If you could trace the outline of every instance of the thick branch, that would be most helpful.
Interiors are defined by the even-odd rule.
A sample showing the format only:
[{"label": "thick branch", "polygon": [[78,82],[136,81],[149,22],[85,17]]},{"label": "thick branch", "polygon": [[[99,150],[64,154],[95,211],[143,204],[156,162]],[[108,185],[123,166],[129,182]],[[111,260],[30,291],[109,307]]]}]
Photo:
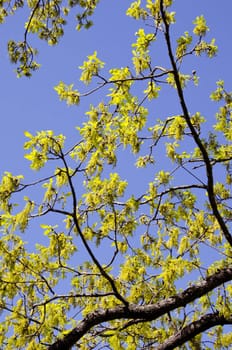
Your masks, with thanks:
[{"label": "thick branch", "polygon": [[139,305],[119,306],[109,309],[96,311],[89,314],[69,333],[62,339],[49,346],[48,350],[68,350],[88,332],[93,327],[101,323],[117,319],[143,319],[147,321],[155,320],[166,313],[178,308],[184,307],[191,302],[211,291],[222,284],[232,280],[232,268],[225,268],[227,269],[222,269],[218,272],[208,277],[204,280],[176,295],[163,300],[155,304],[150,304],[142,306]]},{"label": "thick branch", "polygon": [[232,324],[232,318],[228,319],[227,319],[223,316],[218,313],[210,313],[212,314],[207,314],[202,317],[198,320],[189,324],[174,335],[172,336],[166,341],[162,344],[160,346],[156,347],[156,350],[172,350],[179,346],[183,345],[185,343],[190,340],[197,335],[215,326],[227,324]]},{"label": "thick branch", "polygon": [[160,9],[162,18],[165,28],[165,33],[164,33],[166,41],[168,52],[169,57],[172,67],[178,95],[181,107],[187,124],[193,136],[193,138],[200,150],[205,164],[208,182],[207,185],[207,190],[211,207],[214,215],[217,220],[226,239],[232,248],[232,237],[218,209],[218,208],[214,193],[214,185],[213,172],[212,165],[209,158],[208,153],[197,132],[194,126],[191,121],[188,110],[185,100],[183,91],[179,75],[177,66],[175,61],[170,38],[169,25],[167,21],[163,3],[163,0],[160,0]]}]

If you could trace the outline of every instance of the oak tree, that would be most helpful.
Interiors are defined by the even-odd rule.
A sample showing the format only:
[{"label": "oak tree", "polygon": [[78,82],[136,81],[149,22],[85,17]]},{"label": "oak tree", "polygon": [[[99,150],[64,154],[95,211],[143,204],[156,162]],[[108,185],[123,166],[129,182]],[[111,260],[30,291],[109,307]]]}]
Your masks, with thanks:
[{"label": "oak tree", "polygon": [[[107,70],[97,52],[90,53],[80,68],[80,78],[77,86],[59,82],[55,89],[60,99],[77,106],[87,96],[93,96],[96,103],[91,105],[77,127],[78,135],[71,148],[66,146],[64,135],[45,130],[32,134],[26,130],[25,156],[34,172],[34,182],[26,183],[22,174],[3,173],[0,185],[1,231],[0,250],[1,254],[0,285],[0,348],[7,350],[13,349],[62,350],[76,348],[83,350],[92,349],[158,349],[230,349],[232,342],[232,333],[227,325],[232,325],[232,273],[231,194],[232,172],[231,164],[232,156],[232,93],[226,90],[223,80],[218,82],[210,98],[220,106],[216,115],[203,116],[199,110],[192,111],[185,97],[187,88],[198,89],[198,77],[193,65],[186,73],[185,63],[190,57],[197,61],[203,56],[214,59],[217,52],[215,40],[207,35],[208,27],[205,18],[201,15],[194,19],[192,32],[186,31],[174,39],[172,35],[175,25],[175,4],[170,0],[137,0],[128,4],[127,15],[139,23],[132,46],[131,65]],[[98,4],[97,0],[70,0],[66,3],[60,0],[10,1],[1,1],[0,14],[1,23],[9,15],[22,7],[29,8],[30,14],[25,26],[24,40],[20,42],[11,40],[8,45],[10,58],[17,66],[17,74],[29,76],[40,66],[36,62],[36,49],[31,47],[29,34],[33,33],[50,44],[56,44],[62,36],[68,13],[77,11],[77,29],[90,28],[93,13]],[[175,94],[178,108],[173,107],[173,114],[156,115],[155,110],[163,92],[168,105],[170,94]],[[166,47],[165,61],[155,49],[160,40]],[[28,244],[23,236],[26,231],[29,238],[36,234],[36,245]]]}]

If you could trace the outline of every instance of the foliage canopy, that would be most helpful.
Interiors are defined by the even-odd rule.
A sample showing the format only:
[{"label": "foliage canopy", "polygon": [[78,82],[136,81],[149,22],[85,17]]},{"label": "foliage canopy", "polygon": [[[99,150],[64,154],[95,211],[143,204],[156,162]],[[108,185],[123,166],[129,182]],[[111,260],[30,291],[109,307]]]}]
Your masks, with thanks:
[{"label": "foliage canopy", "polygon": [[[214,123],[209,122],[198,110],[191,113],[185,98],[185,90],[191,84],[198,84],[197,72],[184,73],[183,65],[189,56],[206,56],[213,59],[217,52],[215,40],[207,38],[208,27],[203,15],[195,18],[192,34],[186,31],[174,41],[170,29],[175,26],[175,7],[171,0],[137,0],[130,4],[126,14],[140,23],[133,46],[131,67],[113,68],[106,72],[103,62],[94,51],[80,67],[80,87],[60,82],[55,88],[59,98],[69,105],[78,105],[86,95],[80,92],[82,83],[89,87],[88,95],[102,92],[100,102],[90,106],[84,122],[77,126],[78,136],[72,147],[66,148],[65,135],[56,135],[50,130],[43,130],[34,135],[26,131],[25,156],[33,170],[37,172],[35,182],[25,183],[23,175],[14,175],[5,171],[0,184],[1,233],[0,306],[2,310],[0,328],[0,346],[5,349],[48,350],[77,348],[82,350],[93,349],[202,349],[230,349],[232,341],[232,333],[224,326],[232,324],[231,285],[232,275],[231,194],[232,172],[232,122],[231,118],[232,94],[225,89],[223,81],[219,81],[210,98],[220,104]],[[29,76],[38,66],[34,59],[36,52],[28,43],[28,33],[34,33],[52,45],[59,42],[68,13],[77,8],[77,29],[91,27],[91,17],[98,4],[97,0],[69,1],[66,5],[61,1],[30,1],[26,4],[22,1],[2,1],[0,12],[0,20],[26,5],[32,11],[26,24],[23,42],[10,41],[8,46],[10,58],[17,66],[17,74]],[[162,90],[175,92],[180,114],[164,115],[154,119],[153,112]],[[169,63],[165,66],[157,66],[153,55],[158,39],[165,43]],[[24,239],[24,232],[39,236],[33,249]],[[127,179],[132,173],[140,178],[139,184]]]}]

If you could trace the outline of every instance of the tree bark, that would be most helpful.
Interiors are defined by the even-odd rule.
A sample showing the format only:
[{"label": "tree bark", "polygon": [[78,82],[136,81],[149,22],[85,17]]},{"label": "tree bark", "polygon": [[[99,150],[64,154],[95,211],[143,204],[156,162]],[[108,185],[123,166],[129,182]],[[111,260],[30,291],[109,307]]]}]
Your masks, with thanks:
[{"label": "tree bark", "polygon": [[189,324],[174,335],[172,336],[164,343],[158,346],[155,350],[172,350],[190,340],[197,335],[217,325],[232,324],[232,318],[228,319],[216,312],[217,313],[213,313],[207,314],[203,316],[198,320]]},{"label": "tree bark", "polygon": [[[232,280],[232,268],[226,268],[219,271],[190,287],[178,294],[165,299],[155,304],[151,304],[140,306],[134,304],[127,306],[117,306],[113,308],[104,310],[95,311],[86,316],[81,322],[62,339],[57,341],[48,347],[48,350],[70,350],[73,345],[78,341],[93,327],[101,323],[117,319],[142,319],[146,321],[152,321],[169,312],[180,307],[184,307],[191,302],[213,290],[222,284]],[[207,324],[208,317],[206,315],[196,323],[190,324],[182,335],[178,335],[177,338],[181,343],[181,339],[186,337],[188,333],[192,330],[192,335],[189,334],[189,340],[196,335],[195,331],[201,327],[205,326],[204,330],[212,327],[211,323]],[[219,320],[218,315],[214,320]]]}]

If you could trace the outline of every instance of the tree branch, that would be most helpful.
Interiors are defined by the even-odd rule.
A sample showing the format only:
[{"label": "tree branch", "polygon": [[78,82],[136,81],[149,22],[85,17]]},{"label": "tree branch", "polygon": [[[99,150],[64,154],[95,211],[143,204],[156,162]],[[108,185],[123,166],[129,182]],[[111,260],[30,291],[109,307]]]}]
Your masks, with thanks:
[{"label": "tree branch", "polygon": [[197,335],[217,325],[232,324],[232,318],[226,319],[223,315],[219,315],[218,311],[217,313],[213,313],[207,314],[203,316],[198,320],[189,324],[174,335],[172,336],[166,341],[162,344],[155,348],[155,350],[172,350],[179,346],[183,345],[185,343],[190,340]]},{"label": "tree branch", "polygon": [[100,263],[94,254],[84,236],[79,224],[77,217],[77,201],[75,189],[72,181],[72,177],[69,173],[69,168],[67,164],[66,160],[61,148],[58,143],[58,145],[60,148],[60,156],[62,160],[65,167],[68,179],[69,186],[71,191],[73,203],[73,213],[72,215],[74,224],[81,239],[84,246],[92,260],[99,270],[102,275],[109,283],[110,284],[116,298],[120,301],[127,307],[129,303],[127,301],[119,292],[113,279],[105,270]]},{"label": "tree branch", "polygon": [[210,204],[214,215],[217,220],[222,231],[226,239],[232,248],[232,237],[218,209],[218,208],[214,193],[214,186],[213,171],[211,162],[207,151],[192,123],[189,114],[188,109],[186,104],[177,66],[175,61],[174,56],[172,49],[169,29],[169,25],[167,21],[166,14],[164,9],[163,0],[160,0],[160,10],[165,29],[164,33],[167,46],[168,52],[169,57],[173,71],[173,74],[176,85],[178,95],[183,114],[187,124],[192,134],[193,138],[201,153],[205,164],[208,183],[207,184],[207,191],[209,199]]},{"label": "tree branch", "polygon": [[[222,284],[232,280],[232,268],[225,268],[208,277],[204,280],[176,295],[165,299],[155,304],[150,304],[141,306],[139,305],[119,306],[109,309],[95,311],[89,314],[69,333],[62,339],[57,341],[48,347],[48,350],[68,350],[88,332],[93,327],[101,323],[117,319],[135,319],[133,320],[142,319],[149,321],[156,320],[161,316],[175,309],[186,306],[186,305],[216,288]],[[204,319],[201,323],[204,324]],[[205,329],[212,327],[212,326]]]}]

